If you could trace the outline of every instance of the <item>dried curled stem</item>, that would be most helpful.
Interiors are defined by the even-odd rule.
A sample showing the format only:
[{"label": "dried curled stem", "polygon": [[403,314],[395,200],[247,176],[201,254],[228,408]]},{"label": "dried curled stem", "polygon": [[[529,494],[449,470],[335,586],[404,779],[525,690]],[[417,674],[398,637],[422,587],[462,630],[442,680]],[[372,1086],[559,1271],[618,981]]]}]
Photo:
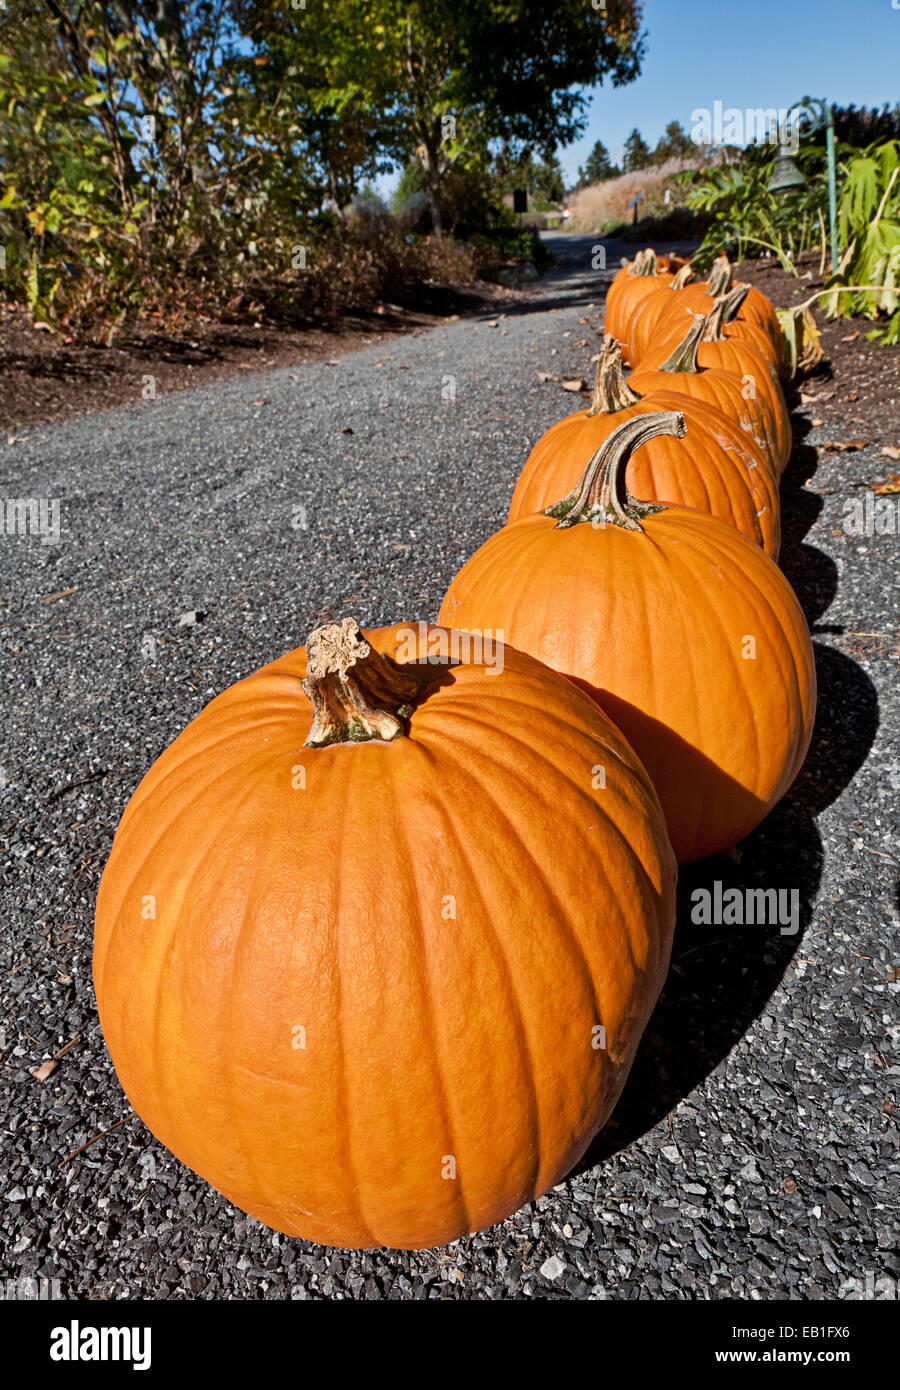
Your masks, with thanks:
[{"label": "dried curled stem", "polygon": [[423,686],[435,680],[435,670],[412,664],[402,665],[378,651],[365,640],[357,622],[350,617],[337,624],[330,624],[314,629],[307,641],[307,674],[301,685],[313,708],[313,721],[306,746],[320,747],[342,742],[389,741],[404,733],[404,720],[408,718]]}]

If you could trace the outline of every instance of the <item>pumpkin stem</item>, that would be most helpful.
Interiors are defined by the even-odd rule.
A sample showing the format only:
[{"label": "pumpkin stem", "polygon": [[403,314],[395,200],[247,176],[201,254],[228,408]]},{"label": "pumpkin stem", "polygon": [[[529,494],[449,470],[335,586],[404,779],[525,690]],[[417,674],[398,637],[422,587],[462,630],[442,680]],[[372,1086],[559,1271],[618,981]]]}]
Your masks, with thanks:
[{"label": "pumpkin stem", "polygon": [[705,331],[707,320],[705,315],[691,313],[692,325],[685,337],[673,351],[669,357],[660,367],[660,371],[694,373],[698,372],[697,353]]},{"label": "pumpkin stem", "polygon": [[545,515],[558,518],[557,529],[566,528],[583,521],[604,525],[609,522],[629,530],[643,531],[640,521],[643,517],[665,510],[662,506],[637,500],[628,492],[626,482],[627,465],[633,453],[643,444],[662,434],[682,439],[686,432],[684,416],[680,412],[670,411],[639,416],[625,422],[615,429],[591,457],[579,483],[569,496],[545,511]]},{"label": "pumpkin stem", "polygon": [[588,418],[601,414],[613,414],[639,402],[641,397],[630,388],[625,379],[621,355],[621,345],[612,335],[606,334],[603,339],[597,365],[591,405],[586,413]]},{"label": "pumpkin stem", "polygon": [[737,286],[727,294],[717,297],[712,308],[707,314],[702,338],[702,342],[720,342],[726,339],[722,326],[733,318],[750,289],[749,284],[742,284]]},{"label": "pumpkin stem", "polygon": [[356,621],[347,617],[341,624],[327,624],[312,630],[307,641],[307,674],[301,685],[313,708],[313,723],[305,746],[320,747],[343,742],[390,741],[404,732],[402,720],[408,717],[422,686],[435,679],[434,670],[413,664],[400,664],[378,651],[365,640]]},{"label": "pumpkin stem", "polygon": [[669,287],[673,291],[679,290],[687,286],[687,285],[696,278],[689,261],[679,269]]},{"label": "pumpkin stem", "polygon": [[724,308],[723,322],[728,323],[735,319],[743,303],[750,291],[751,287],[748,283],[741,282],[734,285],[725,297],[726,301]]},{"label": "pumpkin stem", "polygon": [[712,299],[728,292],[732,284],[733,269],[727,254],[723,253],[715,259],[710,271],[707,294]]},{"label": "pumpkin stem", "polygon": [[656,252],[651,248],[646,248],[645,250],[636,254],[629,273],[630,276],[654,276],[658,273]]}]

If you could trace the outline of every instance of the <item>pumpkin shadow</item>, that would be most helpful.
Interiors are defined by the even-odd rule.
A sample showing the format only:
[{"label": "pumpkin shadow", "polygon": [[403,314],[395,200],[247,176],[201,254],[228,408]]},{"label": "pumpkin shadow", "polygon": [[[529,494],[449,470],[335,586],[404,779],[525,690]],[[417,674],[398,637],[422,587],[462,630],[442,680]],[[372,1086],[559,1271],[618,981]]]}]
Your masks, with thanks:
[{"label": "pumpkin shadow", "polygon": [[[788,794],[732,855],[721,854],[682,868],[679,877],[677,917],[671,967],[661,998],[648,1025],[627,1084],[613,1115],[573,1171],[580,1174],[627,1147],[664,1118],[729,1055],[779,986],[809,924],[823,866],[823,848],[814,818],[845,789],[871,748],[879,723],[876,689],[859,666],[841,653],[814,643],[819,689],[817,717],[808,758]],[[713,893],[718,882],[724,895],[730,889],[784,889],[796,891],[797,931],[784,935],[780,925],[700,925],[692,919],[699,911],[698,889]],[[793,1089],[788,1067],[784,1083],[785,1104],[792,1104]]]}]

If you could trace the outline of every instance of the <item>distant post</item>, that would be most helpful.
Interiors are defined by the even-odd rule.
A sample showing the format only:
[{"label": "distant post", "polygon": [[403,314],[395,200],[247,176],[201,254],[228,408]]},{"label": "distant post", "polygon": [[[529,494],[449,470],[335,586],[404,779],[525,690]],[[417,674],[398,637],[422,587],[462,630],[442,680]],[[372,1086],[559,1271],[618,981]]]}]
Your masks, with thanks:
[{"label": "distant post", "polygon": [[638,205],[639,201],[644,195],[644,191],[639,191],[627,206],[626,210],[631,209],[633,210],[633,224],[636,224],[638,220]]}]

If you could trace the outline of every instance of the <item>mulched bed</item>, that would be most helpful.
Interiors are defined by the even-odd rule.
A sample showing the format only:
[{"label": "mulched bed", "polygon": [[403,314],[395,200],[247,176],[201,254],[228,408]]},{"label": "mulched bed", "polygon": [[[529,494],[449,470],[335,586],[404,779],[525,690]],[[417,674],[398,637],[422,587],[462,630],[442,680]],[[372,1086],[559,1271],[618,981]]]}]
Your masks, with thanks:
[{"label": "mulched bed", "polygon": [[393,336],[430,327],[443,319],[489,309],[497,302],[516,297],[516,292],[481,280],[468,286],[427,284],[411,287],[402,304],[386,303],[371,312],[350,313],[335,324],[291,327],[267,322],[230,323],[204,319],[192,320],[183,331],[166,332],[147,325],[136,325],[116,335],[110,347],[94,342],[61,341],[54,333],[33,326],[30,313],[18,306],[0,305],[0,429],[13,439],[24,425],[69,418],[141,399],[146,377],[153,377],[156,396],[213,382],[245,372],[292,366],[311,360],[328,359]]},{"label": "mulched bed", "polygon": [[[828,318],[814,305],[813,314],[820,329],[825,358],[815,371],[799,384],[804,404],[815,404],[815,416],[827,430],[833,426],[846,432],[848,424],[854,428],[848,439],[857,435],[872,445],[900,446],[900,350],[867,340],[866,334],[876,325],[866,318]],[[784,272],[775,258],[746,260],[735,267],[734,280],[747,281],[768,295],[777,309],[801,303],[825,285],[817,256],[800,261],[798,281]]]}]

